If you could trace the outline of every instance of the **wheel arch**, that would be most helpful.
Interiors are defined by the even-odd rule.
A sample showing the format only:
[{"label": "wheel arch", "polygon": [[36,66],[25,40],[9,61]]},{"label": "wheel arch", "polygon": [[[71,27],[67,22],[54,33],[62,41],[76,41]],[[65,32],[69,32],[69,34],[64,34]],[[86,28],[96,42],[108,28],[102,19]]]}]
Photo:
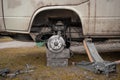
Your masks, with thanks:
[{"label": "wheel arch", "polygon": [[36,10],[32,16],[30,21],[29,26],[28,32],[30,33],[32,26],[34,20],[37,15],[42,12],[48,10],[61,9],[69,10],[72,11],[77,14],[79,18],[81,23],[82,31],[84,34],[83,30],[84,32],[83,27],[82,23],[83,23],[81,14],[80,13],[78,10],[70,6],[46,6],[48,7],[44,7],[37,9],[39,10]]}]

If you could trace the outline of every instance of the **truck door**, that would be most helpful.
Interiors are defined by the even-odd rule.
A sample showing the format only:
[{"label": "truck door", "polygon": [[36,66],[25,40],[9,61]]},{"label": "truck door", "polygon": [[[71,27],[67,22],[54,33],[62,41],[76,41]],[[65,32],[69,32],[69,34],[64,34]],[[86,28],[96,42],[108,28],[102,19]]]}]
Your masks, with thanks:
[{"label": "truck door", "polygon": [[116,35],[120,36],[120,0],[96,0],[96,20],[95,33],[101,35],[108,35],[112,36]]},{"label": "truck door", "polygon": [[32,0],[3,0],[4,15],[5,17],[4,16],[6,28],[7,31],[18,31],[22,32],[23,30],[23,32],[28,30],[29,23],[30,19],[31,11],[32,10],[34,9],[31,7],[30,1]]},{"label": "truck door", "polygon": [[2,7],[2,0],[0,0],[0,31],[4,31],[5,30],[3,20],[3,13],[2,10],[3,12]]}]

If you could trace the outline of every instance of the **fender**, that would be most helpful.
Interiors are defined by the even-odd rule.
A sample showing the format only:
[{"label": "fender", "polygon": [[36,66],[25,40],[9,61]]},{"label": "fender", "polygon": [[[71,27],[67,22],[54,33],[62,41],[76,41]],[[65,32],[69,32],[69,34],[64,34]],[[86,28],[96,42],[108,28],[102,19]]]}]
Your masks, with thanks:
[{"label": "fender", "polygon": [[34,14],[33,14],[31,19],[30,22],[28,31],[30,34],[30,32],[32,25],[34,19],[36,15],[43,11],[48,10],[59,9],[63,9],[70,10],[74,12],[78,15],[80,20],[81,20],[81,23],[83,23],[82,18],[82,16],[79,11],[74,8],[75,7],[67,6],[46,6],[48,7],[43,7],[34,12]]}]

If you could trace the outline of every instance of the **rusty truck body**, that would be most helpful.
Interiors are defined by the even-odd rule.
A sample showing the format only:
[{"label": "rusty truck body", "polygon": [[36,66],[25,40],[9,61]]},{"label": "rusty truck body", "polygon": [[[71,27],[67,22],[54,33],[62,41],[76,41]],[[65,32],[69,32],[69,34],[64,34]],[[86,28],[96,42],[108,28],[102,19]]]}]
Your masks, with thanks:
[{"label": "rusty truck body", "polygon": [[[56,20],[63,20],[60,18],[62,18],[67,21],[68,24],[75,26],[79,26],[80,30],[80,36],[85,37],[101,37],[116,38],[120,38],[120,0],[0,0],[0,32],[20,33],[25,34],[31,34],[35,36],[35,35],[41,31],[41,26],[49,26],[50,20],[53,20],[51,19],[52,17],[54,21],[56,17]],[[46,30],[49,31],[49,30],[50,29]]]}]

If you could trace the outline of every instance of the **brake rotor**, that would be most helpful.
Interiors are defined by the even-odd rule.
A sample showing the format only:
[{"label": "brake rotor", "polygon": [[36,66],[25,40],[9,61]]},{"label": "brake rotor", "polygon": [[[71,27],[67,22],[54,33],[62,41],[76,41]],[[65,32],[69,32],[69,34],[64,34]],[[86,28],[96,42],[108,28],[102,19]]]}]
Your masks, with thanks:
[{"label": "brake rotor", "polygon": [[50,51],[55,53],[59,53],[59,52],[63,51],[63,50],[65,46],[65,42],[63,38],[61,36],[57,35],[54,35],[48,39],[47,46]]}]

